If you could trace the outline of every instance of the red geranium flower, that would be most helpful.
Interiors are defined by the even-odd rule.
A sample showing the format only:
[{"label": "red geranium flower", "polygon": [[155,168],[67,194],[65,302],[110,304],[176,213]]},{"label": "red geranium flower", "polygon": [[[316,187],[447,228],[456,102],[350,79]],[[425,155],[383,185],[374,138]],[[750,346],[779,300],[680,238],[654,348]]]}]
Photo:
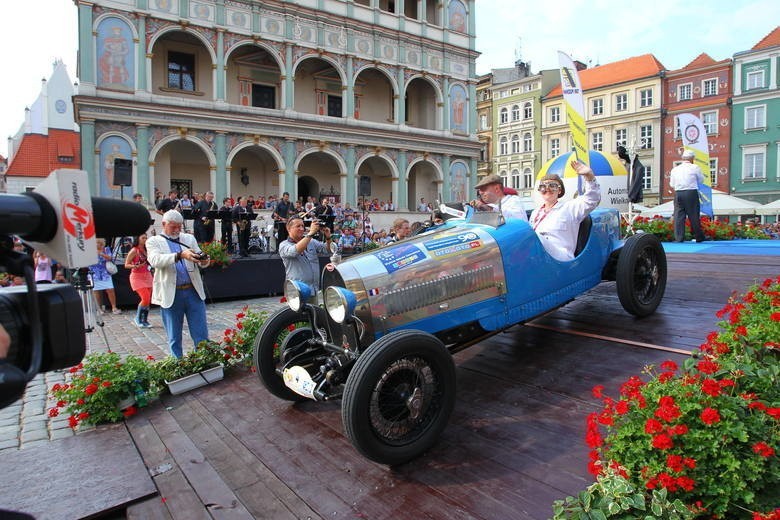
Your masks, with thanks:
[{"label": "red geranium flower", "polygon": [[719,422],[721,418],[717,410],[709,407],[703,410],[700,415],[701,420],[706,424],[710,425]]},{"label": "red geranium flower", "polygon": [[137,413],[137,409],[135,406],[131,406],[127,408],[122,412],[125,417],[129,417],[134,415]]},{"label": "red geranium flower", "polygon": [[702,392],[706,394],[711,396],[716,397],[721,394],[721,385],[716,380],[707,378],[703,381],[701,386]]},{"label": "red geranium flower", "polygon": [[57,407],[49,409],[48,414],[49,417],[55,417],[59,415],[59,411]]},{"label": "red geranium flower", "polygon": [[710,360],[704,360],[700,361],[697,365],[697,369],[702,372],[706,374],[713,374],[719,370],[720,366],[716,363]]},{"label": "red geranium flower", "polygon": [[671,449],[674,445],[672,439],[668,435],[664,434],[660,434],[652,437],[652,446],[657,449],[663,450],[667,449]]},{"label": "red geranium flower", "polygon": [[672,360],[668,360],[663,362],[660,366],[663,370],[668,371],[676,371],[678,368],[677,364],[673,361]]},{"label": "red geranium flower", "polygon": [[90,384],[85,387],[85,394],[89,396],[90,395],[92,395],[98,391],[98,387],[97,385],[93,383],[94,384]]},{"label": "red geranium flower", "polygon": [[645,424],[645,428],[644,429],[645,433],[650,434],[658,433],[663,431],[663,427],[659,420],[653,419],[648,419]]},{"label": "red geranium flower", "polygon": [[752,450],[759,455],[767,458],[772,456],[775,454],[775,450],[770,446],[761,440],[753,445]]},{"label": "red geranium flower", "polygon": [[770,315],[770,318],[772,321],[776,321],[780,322],[780,312],[775,312]]},{"label": "red geranium flower", "polygon": [[70,415],[72,416],[69,416],[68,421],[69,427],[75,429],[78,424],[78,420],[74,415]]},{"label": "red geranium flower", "polygon": [[597,385],[592,388],[592,393],[593,397],[599,399],[603,397],[603,393],[604,387],[603,385]]}]

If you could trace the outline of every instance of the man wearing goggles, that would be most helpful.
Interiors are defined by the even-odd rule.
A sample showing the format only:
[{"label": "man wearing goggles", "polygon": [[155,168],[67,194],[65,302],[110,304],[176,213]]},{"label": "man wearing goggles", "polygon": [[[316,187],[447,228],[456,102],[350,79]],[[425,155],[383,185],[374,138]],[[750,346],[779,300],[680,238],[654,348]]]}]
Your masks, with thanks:
[{"label": "man wearing goggles", "polygon": [[495,174],[490,174],[483,179],[474,187],[478,190],[479,198],[471,203],[477,211],[498,211],[500,200],[500,208],[503,215],[507,218],[516,218],[527,221],[528,219],[526,211],[519,196],[510,194],[505,194],[503,184],[501,177]]},{"label": "man wearing goggles", "polygon": [[579,231],[579,224],[600,203],[600,188],[590,167],[580,161],[571,161],[571,166],[577,174],[583,176],[585,190],[583,194],[574,199],[564,202],[558,200],[565,195],[565,188],[563,182],[559,176],[554,174],[545,175],[540,181],[538,188],[544,203],[531,213],[530,223],[539,236],[542,244],[550,255],[560,261],[565,261],[573,259]]}]

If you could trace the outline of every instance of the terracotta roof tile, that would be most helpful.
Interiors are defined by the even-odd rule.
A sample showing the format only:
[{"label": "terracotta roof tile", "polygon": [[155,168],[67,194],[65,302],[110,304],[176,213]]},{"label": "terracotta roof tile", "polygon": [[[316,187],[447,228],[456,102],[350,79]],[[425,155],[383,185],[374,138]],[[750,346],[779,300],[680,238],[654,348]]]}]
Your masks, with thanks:
[{"label": "terracotta roof tile", "polygon": [[[25,134],[22,139],[19,148],[6,172],[6,176],[33,177],[46,177],[52,171],[59,168],[80,169],[80,140],[78,132],[58,129],[49,129],[49,135],[35,134]],[[61,161],[60,158],[71,157],[70,161]]]},{"label": "terracotta roof tile", "polygon": [[[579,76],[584,90],[586,91],[606,86],[613,85],[658,75],[659,71],[667,69],[651,54],[646,54],[579,71]],[[546,97],[547,99],[562,95],[562,90],[559,83]]]},{"label": "terracotta roof tile", "polygon": [[693,69],[711,65],[716,63],[714,59],[710,57],[707,53],[702,53],[681,69]]},{"label": "terracotta roof tile", "polygon": [[780,46],[780,26],[778,26],[768,34],[753,47],[752,46],[752,50],[756,50],[765,49],[777,46]]}]

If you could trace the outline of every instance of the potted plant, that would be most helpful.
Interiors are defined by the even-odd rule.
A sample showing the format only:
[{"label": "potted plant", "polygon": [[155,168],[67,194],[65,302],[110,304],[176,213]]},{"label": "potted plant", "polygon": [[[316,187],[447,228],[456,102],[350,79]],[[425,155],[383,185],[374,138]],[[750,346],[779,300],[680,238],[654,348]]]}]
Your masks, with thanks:
[{"label": "potted plant", "polygon": [[[627,517],[646,517],[645,500],[668,499],[667,507],[682,501],[694,517],[745,519],[780,518],[776,492],[780,485],[780,276],[752,286],[741,298],[733,297],[717,314],[722,332],[711,332],[697,351],[680,366],[671,360],[646,369],[647,381],[634,375],[620,387],[619,396],[612,398],[605,395],[603,387],[594,387],[593,395],[603,401],[603,409],[588,416],[586,442],[591,449],[589,469],[598,479],[598,485],[554,505],[555,518],[582,518],[581,511],[589,512],[588,518]],[[631,488],[631,512],[621,507],[620,502]],[[654,518],[680,518],[676,507],[667,515]],[[608,480],[616,485],[604,486]]]},{"label": "potted plant", "polygon": [[156,369],[158,373],[158,378],[166,384],[172,394],[176,395],[224,378],[224,367],[223,362],[231,357],[219,344],[211,341],[202,341],[197,348],[187,353],[180,358],[170,357],[156,364]]},{"label": "potted plant", "polygon": [[229,354],[234,361],[250,366],[252,365],[253,350],[255,339],[260,329],[269,314],[264,311],[257,311],[250,309],[247,304],[240,312],[236,314],[236,323],[234,328],[225,329],[221,344],[227,356]]},{"label": "potted plant", "polygon": [[62,409],[69,414],[69,424],[74,429],[80,424],[97,424],[107,422],[115,422],[136,413],[138,407],[144,406],[159,393],[157,374],[151,355],[145,359],[131,355],[123,359],[115,352],[88,354],[81,363],[69,370],[69,382],[54,385],[50,392],[57,404],[48,411],[50,417],[57,417]]},{"label": "potted plant", "polygon": [[232,263],[232,258],[228,253],[226,245],[218,241],[214,241],[210,242],[206,242],[199,244],[202,252],[203,252],[209,256],[211,260],[210,266],[226,268]]}]

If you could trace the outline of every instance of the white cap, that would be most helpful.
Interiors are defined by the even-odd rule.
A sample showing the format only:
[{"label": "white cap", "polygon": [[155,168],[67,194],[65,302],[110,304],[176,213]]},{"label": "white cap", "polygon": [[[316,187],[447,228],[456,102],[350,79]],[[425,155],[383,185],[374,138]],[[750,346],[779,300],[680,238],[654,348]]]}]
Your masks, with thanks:
[{"label": "white cap", "polygon": [[172,223],[176,223],[183,224],[183,216],[179,211],[175,210],[169,210],[164,213],[162,220],[164,222]]},{"label": "white cap", "polygon": [[695,154],[692,150],[688,149],[687,149],[685,150],[684,150],[681,156],[682,159],[691,159],[695,158]]}]

